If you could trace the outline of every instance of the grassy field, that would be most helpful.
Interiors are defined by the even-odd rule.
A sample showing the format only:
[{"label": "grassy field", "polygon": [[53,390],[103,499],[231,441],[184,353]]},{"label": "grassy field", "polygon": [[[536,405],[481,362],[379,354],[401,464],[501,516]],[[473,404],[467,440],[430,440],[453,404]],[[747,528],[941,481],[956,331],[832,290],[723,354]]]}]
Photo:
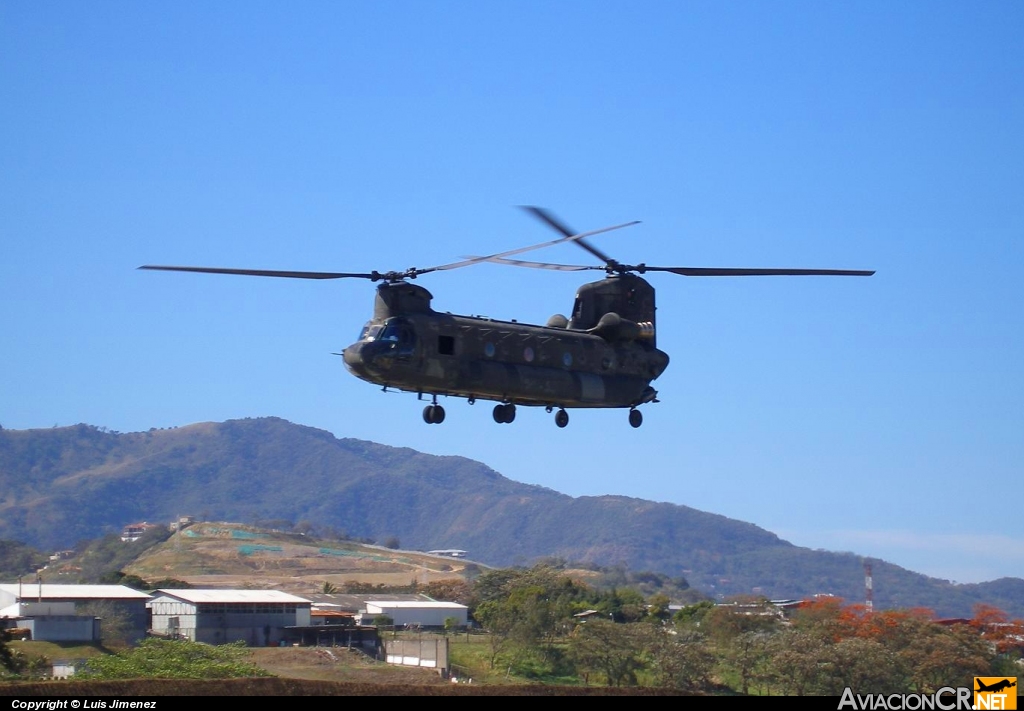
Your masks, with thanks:
[{"label": "grassy field", "polygon": [[497,667],[492,670],[490,662],[492,652],[489,635],[483,634],[458,634],[450,636],[449,653],[453,676],[463,679],[472,679],[474,683],[492,684],[527,683],[508,674],[506,669]]},{"label": "grassy field", "polygon": [[79,681],[0,684],[0,695],[11,697],[100,697],[209,696],[255,697],[342,696],[570,696],[677,696],[682,694],[674,690],[645,687],[619,688],[595,687],[567,687],[537,684],[527,685],[436,684],[426,685],[382,684],[319,681],[279,678],[247,678],[216,680],[169,680],[161,679],[118,681]]},{"label": "grassy field", "polygon": [[51,660],[58,659],[83,659],[108,653],[110,652],[98,644],[90,644],[75,642],[69,643],[38,641],[13,641],[8,644],[12,650],[21,652],[27,656],[44,656]]},{"label": "grassy field", "polygon": [[[432,670],[393,666],[368,658],[362,653],[342,648],[284,647],[250,649],[250,660],[272,674],[273,678],[206,680],[181,680],[159,679],[116,681],[92,681],[80,680],[0,683],[0,696],[93,697],[174,696],[435,696],[467,695],[506,696],[628,695],[652,696],[677,695],[673,690],[645,688],[611,689],[599,686],[586,687],[530,682],[512,677],[506,678],[504,670],[489,670],[490,646],[485,635],[464,635],[451,636],[450,653],[454,662],[453,671],[460,683],[445,680]],[[42,642],[14,643],[28,654],[44,654],[51,658],[84,658],[104,653],[102,649],[88,645],[64,645]]]}]

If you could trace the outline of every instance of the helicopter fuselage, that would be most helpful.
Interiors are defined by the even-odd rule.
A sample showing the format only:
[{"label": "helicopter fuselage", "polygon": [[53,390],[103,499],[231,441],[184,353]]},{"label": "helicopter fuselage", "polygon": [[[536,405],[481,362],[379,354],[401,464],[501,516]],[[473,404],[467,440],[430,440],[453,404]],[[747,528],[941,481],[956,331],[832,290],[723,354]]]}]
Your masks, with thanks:
[{"label": "helicopter fuselage", "polygon": [[345,349],[343,355],[346,368],[359,378],[380,386],[434,396],[441,395],[556,408],[632,408],[655,399],[656,393],[649,385],[668,366],[668,356],[651,344],[653,333],[636,334],[632,329],[575,329],[567,319],[552,319],[565,325],[538,325],[438,312],[430,308],[430,292],[417,285],[402,282],[379,285],[374,318],[366,324],[358,341]]}]

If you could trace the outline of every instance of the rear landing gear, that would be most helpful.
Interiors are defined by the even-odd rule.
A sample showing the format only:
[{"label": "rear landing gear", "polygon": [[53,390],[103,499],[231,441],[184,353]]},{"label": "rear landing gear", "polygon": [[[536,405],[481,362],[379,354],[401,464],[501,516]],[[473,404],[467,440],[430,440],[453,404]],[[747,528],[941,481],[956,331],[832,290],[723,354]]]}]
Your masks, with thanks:
[{"label": "rear landing gear", "polygon": [[639,428],[642,424],[643,420],[643,416],[640,411],[635,409],[631,409],[628,416],[629,424],[634,428]]},{"label": "rear landing gear", "polygon": [[440,405],[432,404],[425,407],[423,411],[423,420],[428,424],[439,424],[443,422],[445,418],[445,409]]},{"label": "rear landing gear", "polygon": [[503,424],[509,424],[514,421],[516,414],[516,407],[514,403],[510,403],[506,404],[499,404],[494,407],[493,412],[493,418],[496,423]]},{"label": "rear landing gear", "polygon": [[565,428],[569,421],[569,416],[565,409],[559,409],[555,416],[555,423],[557,427],[561,428]]}]

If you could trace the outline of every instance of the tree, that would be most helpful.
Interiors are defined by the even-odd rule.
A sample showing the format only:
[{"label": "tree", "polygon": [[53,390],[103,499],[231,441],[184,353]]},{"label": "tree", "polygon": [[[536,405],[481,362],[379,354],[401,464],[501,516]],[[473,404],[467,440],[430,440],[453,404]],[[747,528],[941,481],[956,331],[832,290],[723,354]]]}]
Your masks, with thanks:
[{"label": "tree", "polygon": [[116,579],[119,572],[128,566],[147,550],[169,538],[171,533],[166,526],[156,526],[146,530],[137,540],[129,543],[121,541],[119,534],[110,534],[86,544],[77,559],[77,564],[82,567],[81,582],[96,582],[106,575],[113,575]]},{"label": "tree", "polygon": [[48,563],[46,554],[17,541],[9,540],[0,540],[0,579],[15,579],[23,575],[34,573]]},{"label": "tree", "polygon": [[787,695],[801,696],[816,693],[821,681],[822,671],[820,660],[824,652],[825,642],[818,635],[803,629],[792,627],[776,634],[770,639],[768,665],[760,677],[769,687],[773,685]]},{"label": "tree", "polygon": [[928,628],[923,627],[897,653],[906,670],[909,683],[919,693],[933,692],[949,683],[950,679],[992,675],[992,655],[987,643],[977,631],[966,625],[943,626],[927,622]]},{"label": "tree", "polygon": [[8,644],[11,640],[10,635],[5,629],[0,629],[0,678],[5,674],[15,674],[21,671],[24,665],[24,660],[22,656],[11,649]]},{"label": "tree", "polygon": [[631,588],[614,588],[600,600],[596,606],[597,609],[607,614],[616,622],[635,622],[643,619],[647,612],[646,602],[640,592]]},{"label": "tree", "polygon": [[777,609],[766,600],[753,600],[751,601],[739,601],[715,606],[703,613],[701,624],[701,629],[706,631],[709,637],[717,643],[725,643],[745,633],[756,632],[771,632],[779,627],[779,615]]},{"label": "tree", "polygon": [[39,678],[47,675],[51,667],[49,659],[44,656],[27,656],[22,652],[11,649],[8,644],[11,640],[8,630],[0,629],[0,680],[15,678]]},{"label": "tree", "polygon": [[854,689],[859,693],[897,693],[909,691],[895,653],[877,640],[849,637],[825,646],[821,658],[822,674],[820,691],[827,695],[841,696],[846,687]]},{"label": "tree", "polygon": [[704,636],[694,631],[682,631],[671,634],[669,630],[651,628],[646,632],[647,638],[646,647],[650,656],[650,668],[658,685],[690,691],[697,691],[709,688],[711,684],[710,678],[715,662],[715,658]]},{"label": "tree", "polygon": [[138,590],[145,590],[152,589],[147,581],[136,575],[132,574],[127,574],[122,571],[111,571],[100,576],[99,583],[104,584],[123,585]]},{"label": "tree", "polygon": [[974,607],[974,615],[969,624],[980,632],[985,638],[995,646],[997,653],[1004,654],[1020,646],[1020,641],[1024,636],[1024,620],[1018,619],[1011,621],[1003,611],[991,605],[979,604]]},{"label": "tree", "polygon": [[771,633],[761,630],[744,631],[715,645],[724,664],[739,678],[741,692],[748,695],[750,684],[756,680],[764,677],[764,667],[769,663]]},{"label": "tree", "polygon": [[552,662],[558,654],[550,643],[544,643],[551,636],[559,633],[562,622],[571,616],[569,596],[559,594],[566,590],[560,579],[549,579],[543,572],[539,577],[528,574],[513,576],[502,589],[508,592],[503,596],[496,593],[489,599],[479,603],[474,611],[474,617],[489,633],[491,648],[490,664],[493,669],[499,655],[506,655],[511,667],[530,654],[536,653],[542,661]]},{"label": "tree", "polygon": [[660,593],[651,596],[647,602],[647,620],[659,623],[666,621],[671,615],[669,608],[671,601],[669,597]]},{"label": "tree", "polygon": [[795,615],[792,627],[772,639],[768,680],[790,694],[820,693],[838,696],[847,686],[866,693],[933,692],[953,679],[991,673],[991,654],[978,631],[966,625],[944,626],[931,621],[931,611],[920,609],[872,612],[859,605],[843,607],[836,598],[808,604]]},{"label": "tree", "polygon": [[637,672],[646,667],[646,658],[643,631],[651,629],[647,625],[621,624],[597,618],[579,624],[570,638],[569,653],[578,668],[584,671],[588,678],[591,673],[601,673],[609,686],[637,685]]},{"label": "tree", "polygon": [[[594,597],[592,591],[571,579],[561,571],[545,566],[536,566],[530,569],[501,569],[484,573],[474,582],[472,603],[495,602],[504,605],[510,605],[518,610],[520,617],[529,616],[530,623],[540,627],[539,634],[560,634],[571,629],[568,623],[579,609],[580,604]],[[474,611],[474,618],[480,619]]]},{"label": "tree", "polygon": [[447,579],[443,580],[433,581],[427,583],[422,590],[422,593],[435,600],[442,601],[457,602],[461,604],[466,604],[472,599],[472,589],[469,583],[460,579]]},{"label": "tree", "polygon": [[506,645],[516,624],[515,611],[509,606],[497,600],[488,600],[479,604],[474,611],[473,616],[487,631],[491,651],[489,662],[491,670],[495,667],[497,657]]},{"label": "tree", "polygon": [[132,635],[132,621],[128,613],[123,606],[115,602],[107,600],[94,600],[78,606],[76,612],[80,615],[100,618],[101,643],[108,648],[117,648],[127,646],[135,641]]},{"label": "tree", "polygon": [[843,610],[843,599],[836,597],[824,597],[817,599],[803,602],[794,613],[792,617],[792,623],[795,628],[818,636],[824,639],[836,640],[843,636],[845,622],[840,620]]},{"label": "tree", "polygon": [[714,609],[715,605],[712,601],[706,600],[698,603],[685,606],[676,612],[672,619],[674,624],[681,629],[696,629],[700,627],[705,617],[710,611]]},{"label": "tree", "polygon": [[396,550],[400,548],[400,539],[396,536],[390,536],[385,540],[384,544],[386,548],[392,549]]},{"label": "tree", "polygon": [[457,629],[459,622],[457,618],[453,617],[446,617],[444,620],[444,631],[446,636],[451,632]]},{"label": "tree", "polygon": [[161,589],[188,589],[192,588],[192,585],[186,581],[174,578],[162,578],[157,580],[150,582],[146,590]]}]

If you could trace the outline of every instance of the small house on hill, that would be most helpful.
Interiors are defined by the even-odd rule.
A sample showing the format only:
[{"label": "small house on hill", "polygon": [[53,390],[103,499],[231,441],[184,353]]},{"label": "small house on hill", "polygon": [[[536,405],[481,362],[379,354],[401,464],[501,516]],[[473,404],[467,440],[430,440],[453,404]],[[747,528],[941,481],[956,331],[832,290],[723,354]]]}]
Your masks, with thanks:
[{"label": "small house on hill", "polygon": [[146,522],[127,524],[121,532],[121,542],[133,542],[139,539],[148,530],[161,527],[157,524],[153,524]]}]

